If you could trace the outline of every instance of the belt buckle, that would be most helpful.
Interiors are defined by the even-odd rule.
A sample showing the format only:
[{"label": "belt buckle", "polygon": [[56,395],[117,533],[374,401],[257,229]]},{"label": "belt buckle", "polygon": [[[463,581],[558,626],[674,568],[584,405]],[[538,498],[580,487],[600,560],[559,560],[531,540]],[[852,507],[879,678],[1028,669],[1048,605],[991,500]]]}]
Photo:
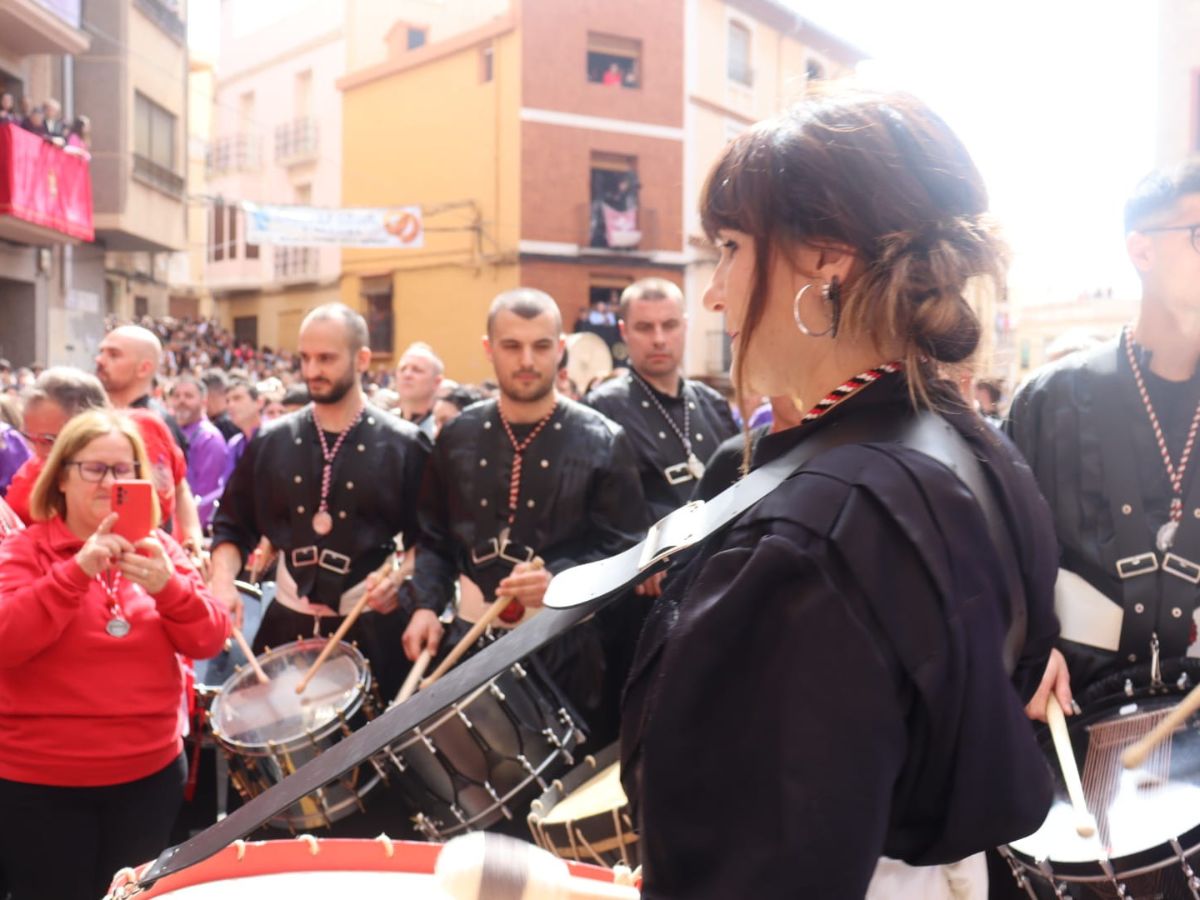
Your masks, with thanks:
[{"label": "belt buckle", "polygon": [[509,548],[516,545],[506,538],[499,548],[498,554],[499,558],[514,565],[531,562],[534,557],[534,552],[532,548],[524,545],[518,545],[524,547],[526,556],[523,558],[509,554]]},{"label": "belt buckle", "polygon": [[1159,569],[1159,565],[1156,555],[1152,550],[1144,553],[1126,557],[1117,561],[1116,566],[1117,573],[1122,580],[1153,573]]},{"label": "belt buckle", "polygon": [[1162,570],[1194,585],[1200,584],[1200,565],[1169,551],[1164,557],[1161,566]]},{"label": "belt buckle", "polygon": [[474,547],[471,552],[471,559],[474,564],[479,565],[493,560],[500,556],[500,545],[498,539],[494,537],[486,541],[484,545],[491,548],[480,555]]},{"label": "belt buckle", "polygon": [[290,556],[292,566],[296,568],[300,568],[318,564],[319,559],[318,550],[314,544],[306,547],[296,548],[291,551]]},{"label": "belt buckle", "polygon": [[663,473],[668,483],[673,486],[694,480],[694,476],[688,466],[687,461],[664,468]]},{"label": "belt buckle", "polygon": [[699,514],[705,505],[704,501],[698,500],[684,505],[673,511],[651,526],[644,541],[638,565],[638,571],[643,572],[657,563],[692,545],[697,537],[697,529],[693,523],[700,518]]},{"label": "belt buckle", "polygon": [[344,554],[328,549],[322,549],[317,563],[320,567],[337,574],[344,575],[349,572],[351,565],[351,558]]}]

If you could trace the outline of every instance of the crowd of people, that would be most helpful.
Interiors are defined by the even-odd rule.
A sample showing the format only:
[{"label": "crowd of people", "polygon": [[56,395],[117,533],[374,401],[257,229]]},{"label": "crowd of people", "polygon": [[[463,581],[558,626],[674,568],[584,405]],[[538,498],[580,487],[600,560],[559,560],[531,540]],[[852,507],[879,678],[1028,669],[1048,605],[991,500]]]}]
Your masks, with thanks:
[{"label": "crowd of people", "polygon": [[[727,322],[740,410],[763,406],[743,430],[726,398],[682,373],[687,304],[675,283],[648,277],[627,287],[612,313],[629,365],[579,396],[565,375],[563,322],[554,298],[526,287],[497,295],[482,326],[494,383],[454,384],[433,346],[413,343],[383,380],[374,374],[364,318],[340,303],[309,311],[292,353],[241,344],[212,320],[111,323],[91,373],[58,367],[18,376],[18,423],[0,429],[0,712],[0,866],[14,898],[95,896],[114,867],[156,856],[181,800],[186,660],[212,656],[246,615],[240,583],[270,555],[275,593],[250,639],[257,654],[304,636],[329,636],[347,622],[385,697],[393,695],[419,659],[438,661],[493,610],[495,642],[542,613],[557,577],[606,558],[609,602],[555,632],[522,665],[547,681],[594,751],[620,740],[621,779],[638,824],[644,898],[812,897],[924,898],[1065,895],[1051,859],[1021,860],[1007,846],[1040,829],[1056,785],[1031,720],[1103,709],[1108,700],[1164,691],[1163,670],[1194,649],[1200,554],[1200,481],[1189,464],[1200,416],[1200,165],[1155,174],[1142,183],[1126,208],[1129,255],[1144,285],[1139,318],[1119,339],[1067,356],[1023,385],[1000,428],[995,385],[962,381],[982,328],[963,293],[973,278],[1004,282],[1007,253],[987,215],[987,191],[964,145],[932,111],[912,97],[833,88],[735,138],[718,159],[702,197],[702,221],[720,256],[703,304]],[[111,500],[112,482],[132,477],[153,483],[156,515],[147,535],[122,534]],[[426,835],[445,827],[415,793]],[[65,838],[74,847],[72,868],[49,858]],[[619,553],[652,540],[638,565]]]},{"label": "crowd of people", "polygon": [[0,124],[14,124],[29,132],[45,139],[70,152],[90,158],[90,119],[81,113],[70,122],[63,120],[61,103],[52,97],[39,105],[26,95],[22,95],[19,107],[12,92],[0,93]]}]

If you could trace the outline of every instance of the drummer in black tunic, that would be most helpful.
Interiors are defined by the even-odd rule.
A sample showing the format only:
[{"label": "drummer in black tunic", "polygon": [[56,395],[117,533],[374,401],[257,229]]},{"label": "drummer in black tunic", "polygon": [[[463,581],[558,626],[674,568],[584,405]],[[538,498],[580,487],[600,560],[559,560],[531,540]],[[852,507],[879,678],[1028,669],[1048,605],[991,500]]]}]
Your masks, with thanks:
[{"label": "drummer in black tunic", "polygon": [[298,345],[302,371],[313,403],[264,426],[249,445],[231,477],[214,520],[211,588],[240,615],[240,599],[233,582],[262,535],[278,552],[276,600],[267,609],[254,641],[256,651],[306,637],[331,634],[365,590],[373,593],[368,605],[378,614],[365,613],[352,632],[369,659],[386,697],[394,693],[408,668],[399,644],[407,619],[397,612],[399,575],[372,576],[395,554],[395,535],[410,547],[417,529],[416,500],[430,442],[414,425],[368,406],[359,379],[370,363],[366,325],[360,314],[341,304],[328,304],[311,311],[301,325]]},{"label": "drummer in black tunic", "polygon": [[[450,602],[457,577],[463,573],[478,585],[488,602],[502,594],[515,598],[513,623],[537,612],[552,577],[567,568],[615,554],[639,541],[647,526],[646,509],[628,441],[620,427],[595,411],[557,395],[554,384],[564,346],[560,310],[552,298],[539,290],[519,289],[498,295],[490,308],[484,346],[495,369],[501,396],[470,406],[440,431],[423,483],[420,504],[421,531],[414,578],[417,607],[404,638],[405,652],[413,660],[426,645],[436,654],[444,633],[437,616]],[[553,678],[590,725],[612,733],[616,711],[599,708],[604,661],[594,624],[586,621],[540,653]]]},{"label": "drummer in black tunic", "polygon": [[1118,337],[1092,350],[1077,352],[1035,374],[1016,395],[1006,427],[1029,462],[1052,509],[1062,555],[1057,600],[1072,681],[1077,691],[1120,668],[1148,667],[1156,653],[1163,660],[1197,654],[1195,614],[1200,597],[1200,487],[1195,446],[1200,417],[1200,165],[1195,162],[1144,178],[1126,205],[1127,251],[1143,285],[1137,322]]},{"label": "drummer in black tunic", "polygon": [[981,328],[963,293],[969,277],[1003,278],[1005,255],[986,218],[986,188],[964,147],[937,116],[912,97],[833,88],[743,133],[722,153],[702,196],[703,221],[721,254],[704,305],[723,314],[735,348],[734,381],[741,393],[794,397],[805,412],[800,425],[760,437],[752,463],[757,468],[790,452],[810,455],[797,472],[701,546],[689,566],[668,581],[644,630],[624,698],[621,777],[640,821],[643,898],[816,897],[823,898],[945,896],[949,878],[923,867],[952,863],[976,885],[987,880],[981,850],[1024,836],[1040,826],[1052,799],[1049,769],[1022,708],[1042,679],[1057,630],[1052,608],[1055,550],[1048,510],[1014,448],[976,415],[938,371],[971,356]]}]

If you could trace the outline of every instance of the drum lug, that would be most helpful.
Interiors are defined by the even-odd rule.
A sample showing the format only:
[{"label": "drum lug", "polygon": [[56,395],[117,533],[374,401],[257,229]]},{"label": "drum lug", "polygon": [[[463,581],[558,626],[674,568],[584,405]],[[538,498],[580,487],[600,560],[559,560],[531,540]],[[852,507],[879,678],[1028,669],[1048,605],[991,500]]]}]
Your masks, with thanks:
[{"label": "drum lug", "polygon": [[514,663],[510,670],[517,679],[524,679],[527,677],[527,673],[520,663]]},{"label": "drum lug", "polygon": [[1190,684],[1189,677],[1187,672],[1182,672],[1176,683],[1176,687],[1178,691],[1183,692],[1187,690]]},{"label": "drum lug", "polygon": [[1127,678],[1124,684],[1124,692],[1127,697],[1132,697],[1134,694],[1134,687],[1131,679]]},{"label": "drum lug", "polygon": [[1106,859],[1101,859],[1099,863],[1108,879],[1116,891],[1117,898],[1120,900],[1130,900],[1130,896],[1125,885],[1117,880],[1115,873],[1110,861]]},{"label": "drum lug", "polygon": [[1187,881],[1187,885],[1193,900],[1200,900],[1200,878],[1198,878],[1187,859],[1185,854],[1177,838],[1171,838],[1170,844],[1178,858],[1184,875]]},{"label": "drum lug", "polygon": [[1016,883],[1018,890],[1024,891],[1032,900],[1037,900],[1037,895],[1022,866],[1016,859],[1007,846],[1001,845],[996,849],[1000,855],[1007,863]]},{"label": "drum lug", "polygon": [[465,814],[457,805],[452,803],[450,807],[452,813],[460,823],[465,826],[468,825],[468,820]]},{"label": "drum lug", "polygon": [[489,693],[497,700],[502,703],[506,701],[506,696],[496,681],[492,681],[489,685]]},{"label": "drum lug", "polygon": [[438,751],[436,746],[429,736],[419,729],[417,729],[417,734],[431,754],[436,755]]},{"label": "drum lug", "polygon": [[1054,893],[1057,900],[1071,900],[1066,892],[1068,888],[1066,883],[1055,881],[1054,873],[1049,860],[1039,860],[1037,863],[1039,869],[1045,877]]},{"label": "drum lug", "polygon": [[422,813],[418,812],[413,818],[412,822],[415,829],[427,839],[435,842],[441,839],[438,827],[427,817]]},{"label": "drum lug", "polygon": [[460,707],[455,710],[458,717],[463,723],[468,730],[474,730],[474,725],[468,717],[463,709]]}]

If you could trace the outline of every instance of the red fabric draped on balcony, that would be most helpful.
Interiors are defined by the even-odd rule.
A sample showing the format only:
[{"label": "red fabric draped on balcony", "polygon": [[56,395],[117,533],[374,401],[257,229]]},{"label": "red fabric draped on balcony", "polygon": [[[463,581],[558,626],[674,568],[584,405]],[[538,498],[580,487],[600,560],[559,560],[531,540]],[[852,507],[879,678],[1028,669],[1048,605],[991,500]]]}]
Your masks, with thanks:
[{"label": "red fabric draped on balcony", "polygon": [[12,124],[0,125],[0,216],[11,216],[29,224],[55,230],[74,239],[89,241],[94,239],[91,179],[88,161]]}]

